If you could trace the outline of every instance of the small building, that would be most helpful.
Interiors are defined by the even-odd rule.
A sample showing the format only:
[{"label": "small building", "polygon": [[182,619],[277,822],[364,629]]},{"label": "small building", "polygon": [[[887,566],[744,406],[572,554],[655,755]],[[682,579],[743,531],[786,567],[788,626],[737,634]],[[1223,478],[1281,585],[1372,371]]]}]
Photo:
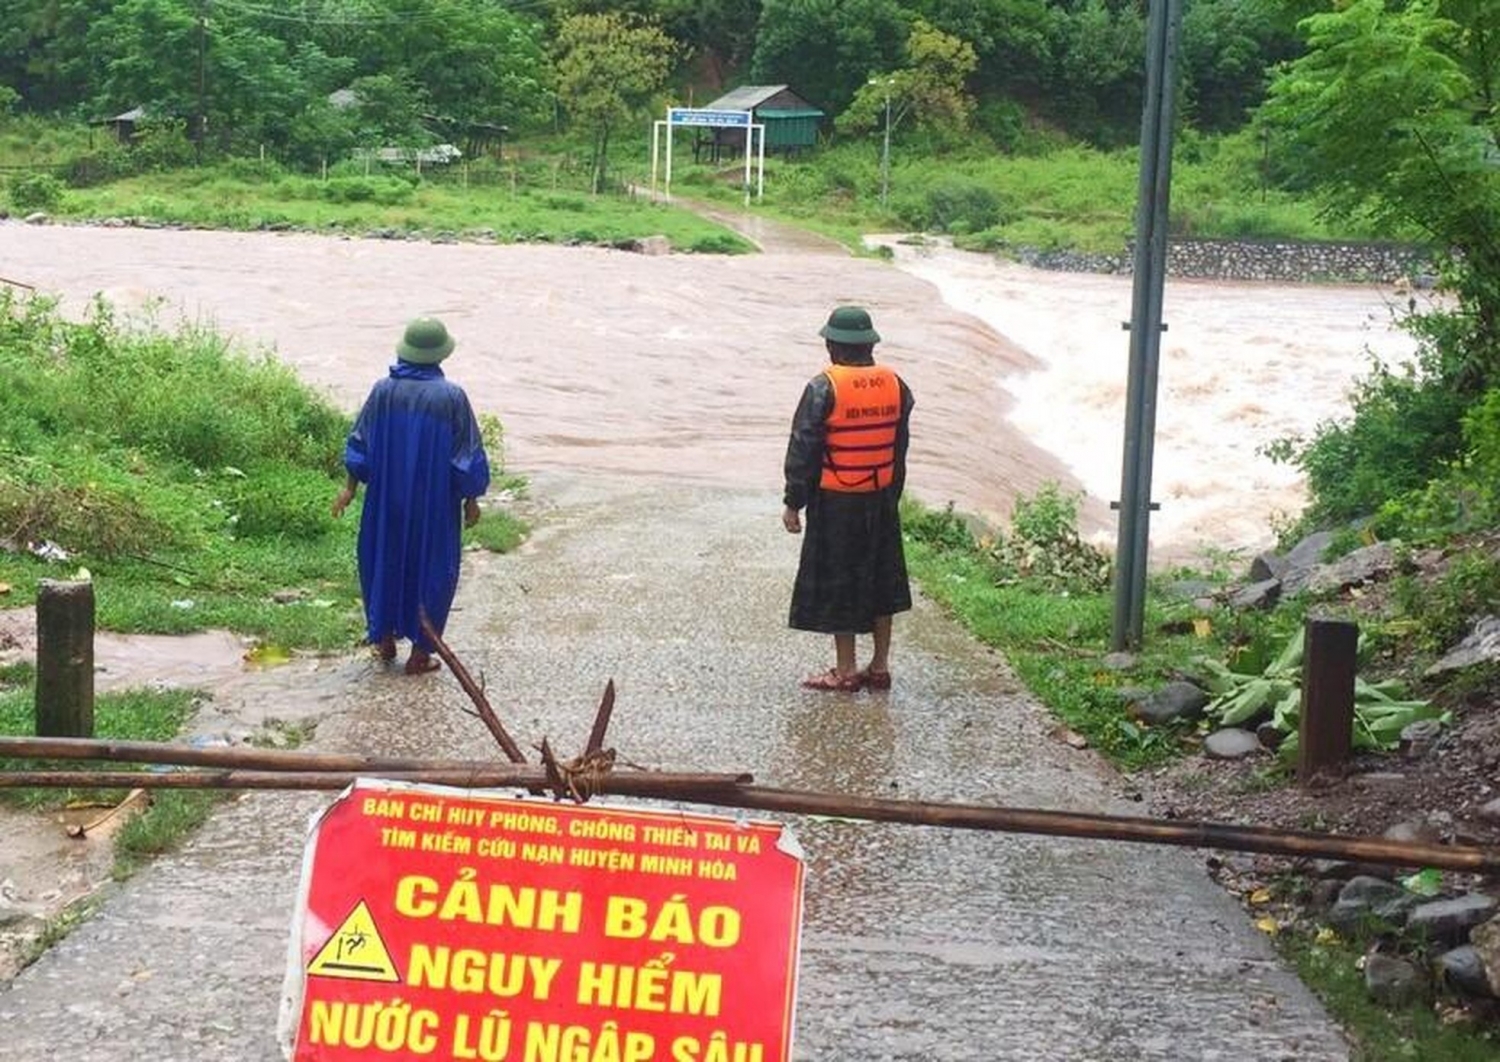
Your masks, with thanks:
[{"label": "small building", "polygon": [[[825,113],[784,85],[743,85],[705,105],[704,109],[750,111],[755,122],[765,126],[765,149],[768,154],[792,154],[816,145],[819,128]],[[727,153],[730,158],[743,155],[746,131],[740,128],[713,128],[696,134],[694,142],[694,159],[699,162],[706,153],[710,161],[717,162]]]},{"label": "small building", "polygon": [[92,125],[109,127],[121,144],[131,144],[136,138],[139,125],[147,119],[145,108],[138,106],[115,116],[94,121]]}]

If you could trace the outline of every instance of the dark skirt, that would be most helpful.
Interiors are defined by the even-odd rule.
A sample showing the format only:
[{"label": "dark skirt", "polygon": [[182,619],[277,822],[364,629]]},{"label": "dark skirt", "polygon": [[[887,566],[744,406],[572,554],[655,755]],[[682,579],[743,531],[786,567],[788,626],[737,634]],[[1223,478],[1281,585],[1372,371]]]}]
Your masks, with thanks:
[{"label": "dark skirt", "polygon": [[875,618],[911,609],[911,596],[903,549],[898,495],[893,489],[870,493],[848,493],[814,490],[805,513],[804,540],[790,608],[790,628],[826,633],[866,633],[872,631]]}]

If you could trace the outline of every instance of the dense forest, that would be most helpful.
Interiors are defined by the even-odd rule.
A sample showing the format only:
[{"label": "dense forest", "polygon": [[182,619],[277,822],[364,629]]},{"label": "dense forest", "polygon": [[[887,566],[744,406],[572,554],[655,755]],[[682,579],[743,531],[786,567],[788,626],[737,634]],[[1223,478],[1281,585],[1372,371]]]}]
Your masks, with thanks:
[{"label": "dense forest", "polygon": [[[504,125],[517,132],[549,128],[584,104],[569,81],[568,54],[585,47],[595,78],[610,52],[653,55],[662,77],[631,63],[606,71],[610,79],[641,100],[674,85],[680,99],[693,91],[700,102],[734,83],[787,83],[833,117],[846,111],[870,77],[897,72],[923,58],[915,27],[934,31],[957,49],[975,130],[1004,145],[1023,120],[1041,121],[1084,141],[1108,146],[1133,141],[1139,122],[1144,40],[1141,0],[433,0],[11,0],[0,11],[0,101],[27,112],[99,118],[140,106],[160,116],[206,116],[210,139],[222,148],[266,145],[281,157],[315,157],[364,136],[401,137],[425,114],[464,124]],[[1317,0],[1189,0],[1183,32],[1184,108],[1190,125],[1209,132],[1236,128],[1263,98],[1268,69],[1303,49],[1295,26]],[[340,107],[331,94],[352,88],[360,107]]]}]

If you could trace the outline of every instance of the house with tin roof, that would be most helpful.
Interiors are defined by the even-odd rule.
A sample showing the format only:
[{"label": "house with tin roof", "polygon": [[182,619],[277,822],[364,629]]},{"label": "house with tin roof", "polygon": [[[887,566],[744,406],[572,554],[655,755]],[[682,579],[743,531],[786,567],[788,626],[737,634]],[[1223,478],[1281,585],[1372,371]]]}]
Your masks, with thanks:
[{"label": "house with tin roof", "polygon": [[[748,85],[737,88],[703,106],[710,110],[750,111],[754,121],[765,126],[765,149],[767,153],[792,154],[816,145],[819,127],[826,113],[810,103],[786,85]],[[742,128],[714,128],[697,132],[694,142],[694,159],[699,162],[706,155],[709,161],[716,162],[725,154],[732,158],[744,154],[746,131]]]}]

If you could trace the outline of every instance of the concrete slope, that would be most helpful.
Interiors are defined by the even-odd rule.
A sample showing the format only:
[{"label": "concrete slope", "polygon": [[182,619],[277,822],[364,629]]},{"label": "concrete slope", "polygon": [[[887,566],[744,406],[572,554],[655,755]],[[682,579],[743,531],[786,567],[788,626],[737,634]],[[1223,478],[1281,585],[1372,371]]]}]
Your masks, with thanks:
[{"label": "concrete slope", "polygon": [[[764,783],[885,795],[1118,811],[1112,774],[1091,757],[1046,738],[1049,721],[994,654],[976,645],[926,600],[899,621],[892,693],[839,696],[800,691],[796,679],[827,664],[825,639],[786,630],[783,623],[798,541],[779,529],[777,497],[702,487],[556,475],[533,483],[538,535],[514,556],[472,558],[448,634],[525,748],[546,736],[568,753],[580,746],[606,678],[614,677],[620,691],[611,740],[622,756],[647,766],[750,770]],[[1320,1007],[1188,852],[1144,847],[791,818],[810,860],[796,1057],[839,1060],[1345,1060],[1346,1046]],[[0,1056],[8,1062],[262,1061],[278,1058],[273,1036],[304,822],[327,798],[255,793],[225,808],[181,853],[165,858],[119,890],[98,913],[0,994]],[[362,657],[324,674],[319,748],[482,756],[493,751],[488,734],[460,709],[468,702],[446,673],[413,680],[386,673]]]}]

